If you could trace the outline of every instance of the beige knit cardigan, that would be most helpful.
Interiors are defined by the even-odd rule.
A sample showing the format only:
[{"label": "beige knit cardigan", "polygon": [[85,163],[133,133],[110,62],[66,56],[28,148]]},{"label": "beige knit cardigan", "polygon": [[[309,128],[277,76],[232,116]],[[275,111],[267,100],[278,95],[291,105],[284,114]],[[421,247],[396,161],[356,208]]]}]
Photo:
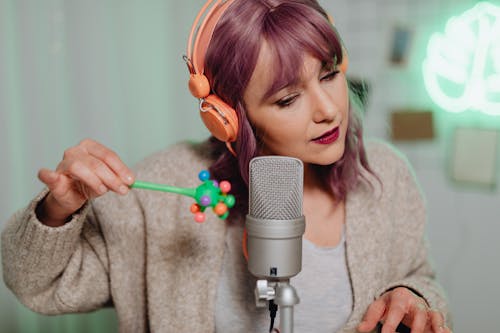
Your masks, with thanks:
[{"label": "beige knit cardigan", "polygon": [[[110,193],[89,203],[64,226],[56,228],[45,226],[37,220],[34,209],[39,201],[47,194],[45,190],[24,209],[13,215],[2,232],[2,261],[5,282],[23,304],[35,311],[45,314],[55,314],[92,311],[110,303],[116,308],[120,332],[215,332],[214,317],[217,285],[223,259],[227,224],[208,212],[206,222],[202,224],[195,223],[189,209],[193,199],[178,195],[144,190],[132,190],[127,196],[120,196]],[[369,161],[382,182],[382,187],[374,180],[372,188],[364,182],[348,195],[346,202],[346,256],[353,295],[353,311],[342,332],[354,332],[368,306],[378,295],[395,286],[407,286],[424,297],[431,306],[444,312],[448,318],[447,304],[429,263],[425,237],[426,212],[423,198],[405,159],[386,144],[375,142],[367,146]],[[208,167],[209,161],[196,145],[183,143],[149,157],[136,167],[136,179],[184,187],[196,187],[199,183],[197,176],[199,171]]]}]

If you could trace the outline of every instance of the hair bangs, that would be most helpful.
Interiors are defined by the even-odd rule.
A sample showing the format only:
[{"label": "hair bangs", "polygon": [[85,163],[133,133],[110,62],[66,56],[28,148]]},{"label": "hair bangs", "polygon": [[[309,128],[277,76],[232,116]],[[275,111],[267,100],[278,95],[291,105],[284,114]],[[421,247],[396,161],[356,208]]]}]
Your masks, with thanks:
[{"label": "hair bangs", "polygon": [[272,67],[274,77],[265,97],[267,98],[283,88],[298,82],[303,64],[305,54],[309,54],[321,61],[325,65],[336,65],[342,62],[342,47],[340,39],[335,29],[326,16],[308,6],[298,3],[287,3],[280,5],[268,12],[264,20],[262,33],[273,55],[274,63]]}]

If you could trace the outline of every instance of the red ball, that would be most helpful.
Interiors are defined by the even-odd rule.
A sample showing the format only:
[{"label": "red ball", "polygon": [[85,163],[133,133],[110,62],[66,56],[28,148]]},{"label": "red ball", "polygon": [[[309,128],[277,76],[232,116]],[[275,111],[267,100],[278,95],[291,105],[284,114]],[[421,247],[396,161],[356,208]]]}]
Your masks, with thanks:
[{"label": "red ball", "polygon": [[199,212],[200,210],[200,206],[196,203],[195,203],[190,206],[190,210],[193,214]]},{"label": "red ball", "polygon": [[198,213],[195,213],[194,218],[195,222],[199,223],[203,223],[205,220],[205,213],[200,212],[196,212]]},{"label": "red ball", "polygon": [[219,185],[219,187],[222,193],[228,193],[231,189],[231,185],[229,181],[221,181]]}]

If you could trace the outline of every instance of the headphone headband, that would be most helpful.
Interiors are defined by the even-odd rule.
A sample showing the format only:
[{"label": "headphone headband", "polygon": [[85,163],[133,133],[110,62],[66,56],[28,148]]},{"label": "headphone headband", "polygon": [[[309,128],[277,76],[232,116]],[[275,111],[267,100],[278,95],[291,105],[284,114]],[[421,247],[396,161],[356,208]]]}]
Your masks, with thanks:
[{"label": "headphone headband", "polygon": [[[188,41],[187,50],[186,54],[191,63],[190,73],[204,74],[204,66],[205,56],[215,28],[220,18],[225,11],[234,0],[208,0],[197,15],[191,29]],[[200,25],[200,21],[204,14],[204,18]],[[193,44],[193,38],[196,36]]]}]

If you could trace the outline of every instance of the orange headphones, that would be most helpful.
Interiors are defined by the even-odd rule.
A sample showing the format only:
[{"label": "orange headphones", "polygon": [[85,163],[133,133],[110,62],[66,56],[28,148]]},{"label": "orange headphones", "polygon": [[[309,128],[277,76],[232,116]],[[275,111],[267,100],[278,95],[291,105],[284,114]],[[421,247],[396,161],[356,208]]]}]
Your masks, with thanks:
[{"label": "orange headphones", "polygon": [[[199,109],[201,118],[205,125],[214,137],[221,141],[225,142],[229,150],[235,155],[230,143],[235,141],[237,137],[238,127],[238,118],[234,109],[231,107],[215,94],[211,94],[211,88],[207,78],[204,74],[204,67],[206,52],[210,43],[214,29],[220,18],[225,11],[234,0],[209,0],[204,5],[196,17],[189,36],[187,48],[187,55],[183,57],[188,66],[190,74],[189,85],[189,89],[192,95],[199,99]],[[206,12],[203,21],[200,24],[200,19]],[[211,9],[207,10],[211,3]]]},{"label": "orange headphones", "polygon": [[[235,0],[208,0],[197,15],[193,24],[189,37],[187,47],[187,53],[183,58],[187,64],[190,74],[189,85],[189,89],[192,95],[199,99],[199,109],[201,118],[205,125],[214,137],[221,141],[225,142],[229,150],[236,155],[230,144],[235,141],[237,137],[238,127],[238,118],[235,110],[232,108],[219,97],[211,92],[211,88],[207,78],[204,73],[205,56],[215,28],[219,20],[225,11],[231,4]],[[339,68],[344,74],[347,69],[348,59],[344,51],[343,61]],[[333,20],[329,18],[333,25]],[[200,21],[203,15],[204,19]]]}]

